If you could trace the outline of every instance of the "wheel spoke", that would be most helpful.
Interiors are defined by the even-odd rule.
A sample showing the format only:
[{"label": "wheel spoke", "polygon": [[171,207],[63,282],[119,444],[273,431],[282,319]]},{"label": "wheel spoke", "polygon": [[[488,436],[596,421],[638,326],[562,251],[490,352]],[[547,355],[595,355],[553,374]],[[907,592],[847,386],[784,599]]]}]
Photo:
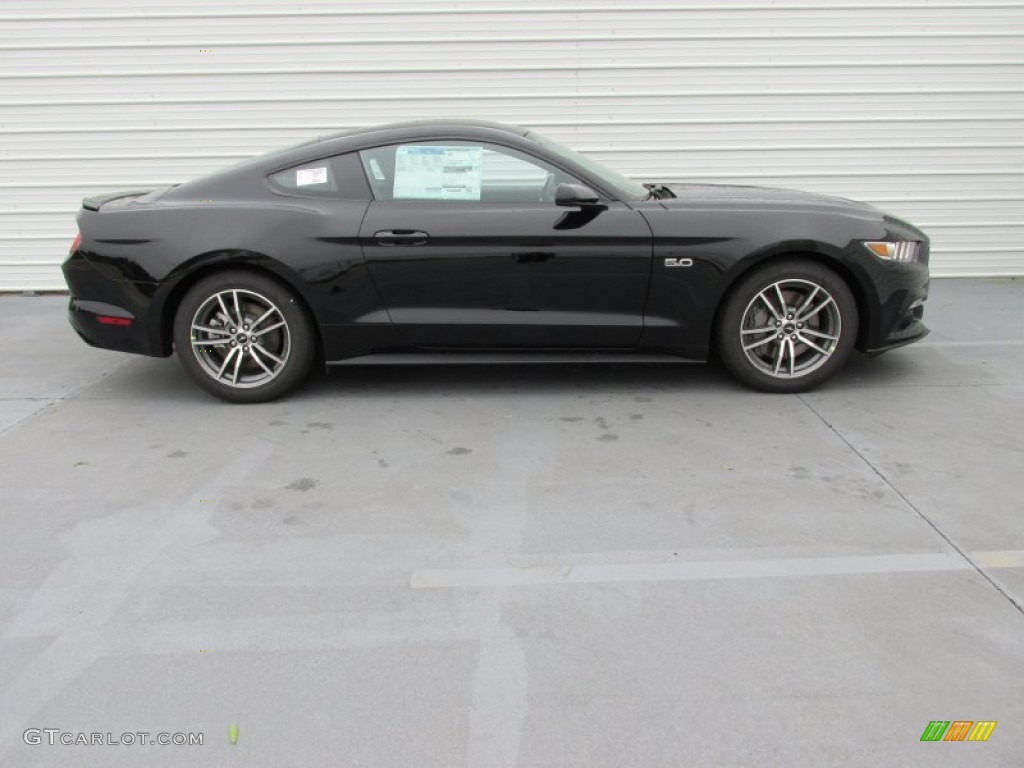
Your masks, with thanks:
[{"label": "wheel spoke", "polygon": [[821,312],[826,307],[833,302],[832,296],[828,296],[825,300],[810,310],[805,314],[797,317],[801,321],[805,321]]},{"label": "wheel spoke", "polygon": [[795,345],[793,339],[786,339],[786,343],[788,347],[789,355],[789,373],[790,377],[794,377],[795,360],[796,356],[795,351]]},{"label": "wheel spoke", "polygon": [[773,374],[777,376],[780,372],[784,357],[785,347],[785,343],[780,343],[778,348],[773,370]]},{"label": "wheel spoke", "polygon": [[222,377],[230,362],[237,352],[241,352],[239,348],[236,347],[232,349],[224,359],[217,373],[216,377],[218,380]]},{"label": "wheel spoke", "polygon": [[797,336],[801,342],[811,348],[821,353],[826,356],[831,354],[831,352],[815,343],[801,334]]},{"label": "wheel spoke", "polygon": [[244,352],[241,347],[237,348],[239,354],[236,356],[236,360],[233,372],[232,381],[232,385],[237,385],[241,364],[244,357]]},{"label": "wheel spoke", "polygon": [[823,338],[830,341],[837,341],[839,337],[835,335],[832,335],[818,331],[813,329],[809,329],[805,328],[800,333],[803,335],[811,335],[819,338]]},{"label": "wheel spoke", "polygon": [[786,314],[786,310],[787,304],[785,298],[782,293],[779,283],[775,283],[773,287],[774,287],[777,298],[778,296],[779,302],[780,317]]},{"label": "wheel spoke", "polygon": [[255,338],[263,335],[269,332],[281,327],[286,326],[286,322],[282,321],[262,330],[258,332],[250,334]]},{"label": "wheel spoke", "polygon": [[235,309],[237,321],[238,326],[241,327],[243,324],[244,317],[240,307],[237,289],[232,291],[234,309]]},{"label": "wheel spoke", "polygon": [[271,376],[275,375],[273,370],[266,365],[260,357],[256,354],[260,347],[254,344],[249,349],[250,356],[262,367],[264,371]]},{"label": "wheel spoke", "polygon": [[758,294],[758,296],[768,309],[775,319],[780,321],[783,319],[782,316],[770,302],[764,291],[763,291]]},{"label": "wheel spoke", "polygon": [[771,333],[776,333],[776,327],[761,327],[763,328],[747,329],[741,331],[741,335],[749,335],[753,334],[770,332]]},{"label": "wheel spoke", "polygon": [[820,291],[820,286],[814,286],[814,288],[796,311],[796,317],[801,317],[803,312],[812,305],[814,299]]},{"label": "wheel spoke", "polygon": [[268,317],[273,314],[277,311],[276,307],[271,307],[258,318],[250,324],[250,330],[254,331],[256,327]]},{"label": "wheel spoke", "polygon": [[192,339],[192,345],[205,347],[206,346],[223,346],[229,344],[231,340],[226,338],[224,339]]},{"label": "wheel spoke", "polygon": [[751,343],[747,345],[744,345],[743,350],[748,351],[754,349],[776,340],[775,336],[774,334],[768,337]]},{"label": "wheel spoke", "polygon": [[224,316],[226,322],[230,324],[235,324],[235,320],[233,319],[229,310],[223,299],[223,295],[219,293],[216,296],[217,301]]},{"label": "wheel spoke", "polygon": [[223,328],[219,328],[197,324],[192,324],[192,330],[204,333],[226,336],[232,336],[229,330]]},{"label": "wheel spoke", "polygon": [[284,359],[278,357],[273,354],[264,348],[259,346],[260,353],[271,359],[271,360],[280,365],[284,365]]}]

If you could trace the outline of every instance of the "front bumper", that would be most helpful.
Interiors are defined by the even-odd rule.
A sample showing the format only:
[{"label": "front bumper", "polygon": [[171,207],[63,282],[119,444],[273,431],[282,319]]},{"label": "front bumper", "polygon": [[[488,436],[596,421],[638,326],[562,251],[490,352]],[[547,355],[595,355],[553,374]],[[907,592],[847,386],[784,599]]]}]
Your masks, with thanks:
[{"label": "front bumper", "polygon": [[877,345],[866,348],[864,352],[871,356],[876,356],[886,351],[913,343],[927,336],[931,332],[923,322],[924,298],[914,300],[902,313],[897,315],[896,319],[889,332]]},{"label": "front bumper", "polygon": [[910,263],[893,262],[876,257],[860,242],[851,243],[850,266],[856,261],[869,308],[867,319],[862,317],[862,331],[856,346],[867,355],[877,355],[888,350],[912,343],[925,337],[930,332],[923,320],[924,306],[928,296],[930,281],[930,240],[924,232],[904,220],[883,214],[884,235],[877,239],[891,242],[916,241],[919,245],[918,260]]},{"label": "front bumper", "polygon": [[912,343],[925,337],[930,331],[923,322],[924,306],[928,295],[929,281],[928,264],[896,265],[881,265],[873,277],[873,282],[878,292],[878,310],[867,325],[858,347],[868,355],[876,355],[891,349]]}]

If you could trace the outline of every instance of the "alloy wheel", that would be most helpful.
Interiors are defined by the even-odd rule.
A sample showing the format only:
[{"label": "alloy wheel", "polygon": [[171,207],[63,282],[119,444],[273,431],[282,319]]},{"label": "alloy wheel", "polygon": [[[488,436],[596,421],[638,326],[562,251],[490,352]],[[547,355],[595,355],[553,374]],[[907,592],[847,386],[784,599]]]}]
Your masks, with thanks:
[{"label": "alloy wheel", "polygon": [[279,307],[266,297],[254,291],[243,289],[229,289],[214,293],[201,303],[191,319],[191,343],[192,351],[204,372],[216,381],[234,388],[244,389],[262,386],[277,377],[286,368],[292,349],[291,333],[287,322]]},{"label": "alloy wheel", "polygon": [[842,332],[842,318],[835,298],[820,285],[805,279],[787,279],[772,283],[756,294],[747,305],[740,324],[740,342],[747,359],[755,368],[775,378],[795,379],[807,375],[825,365],[837,348]]}]

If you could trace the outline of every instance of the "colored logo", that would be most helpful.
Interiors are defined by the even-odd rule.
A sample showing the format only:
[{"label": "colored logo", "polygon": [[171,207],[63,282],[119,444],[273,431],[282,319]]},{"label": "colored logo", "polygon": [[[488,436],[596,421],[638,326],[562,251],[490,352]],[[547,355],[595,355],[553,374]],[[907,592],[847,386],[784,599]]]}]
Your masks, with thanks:
[{"label": "colored logo", "polygon": [[997,721],[930,721],[921,737],[920,741],[987,741],[996,725]]}]

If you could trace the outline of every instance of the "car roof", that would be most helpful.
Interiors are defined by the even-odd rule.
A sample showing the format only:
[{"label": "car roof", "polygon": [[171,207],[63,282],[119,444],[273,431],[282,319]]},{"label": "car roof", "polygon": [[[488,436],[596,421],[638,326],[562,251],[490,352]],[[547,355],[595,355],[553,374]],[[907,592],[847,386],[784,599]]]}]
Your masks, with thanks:
[{"label": "car roof", "polygon": [[529,129],[497,122],[481,120],[434,119],[401,122],[362,128],[323,136],[248,159],[177,186],[170,196],[192,194],[195,190],[222,189],[251,184],[256,177],[335,155],[398,142],[438,139],[451,140],[485,141],[528,150],[536,144]]},{"label": "car roof", "polygon": [[530,130],[517,126],[494,121],[463,119],[427,119],[423,120],[404,121],[374,126],[370,126],[326,135],[320,138],[321,142],[338,138],[355,137],[377,132],[405,132],[427,134],[436,132],[444,133],[456,130],[467,130],[474,133],[480,130],[487,131],[495,131],[522,136],[526,136]]},{"label": "car roof", "polygon": [[401,122],[361,128],[327,135],[253,159],[252,163],[243,163],[243,168],[258,167],[265,171],[327,156],[394,142],[436,138],[494,141],[521,146],[532,143],[527,137],[530,133],[529,129],[492,121],[474,120],[434,119]]},{"label": "car roof", "polygon": [[335,156],[403,142],[438,141],[481,141],[518,150],[530,156],[534,156],[562,169],[611,199],[621,193],[585,165],[562,155],[554,155],[530,129],[494,121],[470,119],[425,119],[358,128],[353,130],[326,135],[249,159],[178,185],[164,196],[169,201],[202,197],[239,195],[244,198],[255,185],[265,185],[265,177],[282,171]]}]

